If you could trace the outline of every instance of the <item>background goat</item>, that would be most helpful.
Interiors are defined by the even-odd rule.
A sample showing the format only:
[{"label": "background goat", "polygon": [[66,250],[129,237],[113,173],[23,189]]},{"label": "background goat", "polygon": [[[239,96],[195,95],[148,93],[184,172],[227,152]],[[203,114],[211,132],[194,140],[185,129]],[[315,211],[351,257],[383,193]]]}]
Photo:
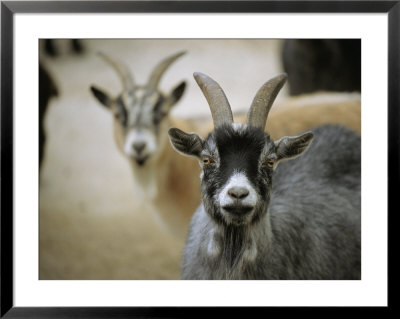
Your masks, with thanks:
[{"label": "background goat", "polygon": [[[361,97],[359,93],[331,92],[318,92],[311,94],[306,94],[299,96],[287,98],[277,104],[277,109],[270,113],[267,119],[267,124],[268,132],[273,140],[286,135],[294,135],[306,130],[325,124],[338,124],[347,127],[361,135]],[[242,123],[246,123],[247,115],[243,113],[234,114],[235,121]],[[211,131],[212,127],[208,130]]]},{"label": "background goat", "polygon": [[167,95],[161,92],[158,88],[162,75],[173,62],[185,53],[181,52],[167,58],[158,64],[151,74],[147,84],[141,86],[135,85],[129,70],[119,62],[103,54],[99,55],[116,70],[122,81],[123,91],[115,98],[101,89],[92,86],[91,90],[95,97],[114,114],[114,137],[117,145],[121,152],[129,159],[132,169],[138,197],[158,216],[162,218],[162,225],[166,225],[174,234],[184,237],[186,233],[186,226],[189,222],[193,210],[198,204],[200,200],[198,179],[185,179],[189,172],[200,172],[198,167],[188,160],[177,155],[172,149],[168,142],[167,130],[171,125],[176,125],[185,129],[190,129],[183,121],[175,120],[168,116],[171,109],[183,95],[186,85],[184,81],[177,86]]},{"label": "background goat", "polygon": [[[53,57],[57,57],[60,55],[60,51],[56,44],[57,40],[53,39],[44,39],[43,42],[43,50],[46,55]],[[71,51],[75,54],[80,54],[84,52],[85,50],[81,40],[77,39],[71,39],[69,44],[70,48]]]},{"label": "background goat", "polygon": [[291,95],[296,95],[324,91],[347,92],[361,91],[361,40],[351,39],[288,39],[283,42],[282,51],[282,59],[283,69],[288,75],[289,91]]},{"label": "background goat", "polygon": [[46,138],[45,127],[45,117],[48,105],[50,100],[54,97],[58,97],[58,91],[57,87],[53,78],[43,65],[39,63],[39,168],[41,168],[44,155],[44,150]]},{"label": "background goat", "polygon": [[[360,189],[361,163],[360,138],[356,133],[339,126],[323,126],[297,136],[284,137],[274,142],[264,130],[268,114],[274,100],[286,79],[285,74],[274,78],[263,85],[257,93],[250,108],[246,125],[233,123],[233,117],[228,100],[219,85],[206,75],[195,73],[195,78],[204,94],[211,109],[215,130],[204,140],[195,133],[186,133],[176,128],[169,129],[170,141],[178,152],[198,158],[202,167],[202,202],[192,219],[182,262],[182,279],[361,279],[360,212],[361,208]],[[304,156],[299,156],[308,149]]]}]

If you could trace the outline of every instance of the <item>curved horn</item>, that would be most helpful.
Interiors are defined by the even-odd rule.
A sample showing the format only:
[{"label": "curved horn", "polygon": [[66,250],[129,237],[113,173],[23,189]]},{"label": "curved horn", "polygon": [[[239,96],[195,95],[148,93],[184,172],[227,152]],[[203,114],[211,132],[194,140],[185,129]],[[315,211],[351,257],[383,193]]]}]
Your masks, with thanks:
[{"label": "curved horn", "polygon": [[97,55],[98,55],[112,67],[114,68],[114,69],[118,74],[122,82],[125,91],[129,91],[133,90],[134,86],[134,82],[132,77],[129,71],[126,67],[126,66],[119,62],[113,59],[107,55],[101,52],[98,52]]},{"label": "curved horn", "polygon": [[233,123],[233,117],[229,102],[228,101],[225,94],[219,84],[212,79],[206,75],[198,72],[196,72],[193,74],[197,83],[201,89],[208,102],[211,111],[214,124],[214,128],[226,123],[229,124]]},{"label": "curved horn", "polygon": [[156,89],[163,74],[174,61],[186,53],[186,51],[184,51],[169,57],[160,62],[155,68],[152,72],[149,78],[149,80],[147,86],[151,88]]},{"label": "curved horn", "polygon": [[264,84],[258,91],[252,103],[249,111],[247,115],[247,125],[255,127],[259,127],[263,130],[265,129],[265,125],[267,120],[268,114],[275,99],[280,90],[283,86],[287,78],[287,74],[282,74],[273,78]]}]

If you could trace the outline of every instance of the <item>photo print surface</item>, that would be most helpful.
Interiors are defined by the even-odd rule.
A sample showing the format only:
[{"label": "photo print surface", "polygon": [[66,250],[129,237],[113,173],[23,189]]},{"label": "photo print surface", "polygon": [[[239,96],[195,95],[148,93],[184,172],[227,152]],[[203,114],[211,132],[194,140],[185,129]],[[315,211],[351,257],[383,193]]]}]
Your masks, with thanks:
[{"label": "photo print surface", "polygon": [[88,280],[271,279],[361,279],[361,39],[104,39],[41,39],[39,43],[39,204],[39,280]]}]

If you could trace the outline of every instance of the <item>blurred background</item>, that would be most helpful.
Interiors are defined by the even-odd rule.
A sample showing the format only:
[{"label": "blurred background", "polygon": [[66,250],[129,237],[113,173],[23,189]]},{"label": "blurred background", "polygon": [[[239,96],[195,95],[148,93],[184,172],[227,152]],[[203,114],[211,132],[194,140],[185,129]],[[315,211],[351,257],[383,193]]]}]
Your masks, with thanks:
[{"label": "blurred background", "polygon": [[164,58],[183,50],[188,52],[173,64],[163,76],[159,86],[163,92],[170,92],[181,80],[186,80],[188,85],[182,98],[172,110],[171,116],[189,119],[205,117],[211,120],[209,108],[203,95],[192,77],[193,72],[199,71],[210,76],[220,84],[228,98],[235,113],[246,112],[256,92],[264,82],[285,70],[289,75],[289,83],[283,87],[270,114],[281,108],[289,108],[295,104],[285,103],[291,96],[323,91],[355,93],[358,100],[361,86],[361,40],[237,40],[167,40],[88,40],[53,39],[40,41],[39,113],[40,125],[39,135],[42,160],[39,175],[40,210],[39,267],[39,279],[140,279],[179,279],[181,254],[185,241],[179,240],[160,226],[154,214],[143,209],[140,196],[134,193],[133,176],[128,161],[118,150],[113,137],[113,118],[110,111],[100,105],[89,90],[91,84],[96,84],[115,96],[121,92],[122,87],[118,75],[95,54],[101,51],[123,62],[130,68],[136,83],[144,84],[155,66]]}]

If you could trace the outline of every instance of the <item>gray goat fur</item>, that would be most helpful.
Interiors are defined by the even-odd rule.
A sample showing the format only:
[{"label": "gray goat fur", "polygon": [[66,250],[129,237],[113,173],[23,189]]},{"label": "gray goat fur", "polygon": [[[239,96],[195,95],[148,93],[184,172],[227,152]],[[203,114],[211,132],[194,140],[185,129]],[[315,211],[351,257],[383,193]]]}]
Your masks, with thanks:
[{"label": "gray goat fur", "polygon": [[[219,207],[211,188],[221,188],[223,183],[213,180],[213,175],[207,176],[203,166],[202,185],[202,201],[191,220],[186,244],[184,248],[181,279],[237,279],[338,280],[361,279],[361,139],[359,135],[343,127],[334,125],[325,125],[299,136],[308,140],[290,161],[283,161],[263,179],[267,188],[262,197],[261,203],[257,203],[260,211],[252,221],[240,224],[230,223],[217,212],[224,209]],[[193,149],[200,143],[202,149],[216,148],[216,152],[221,151],[221,143],[228,143],[234,139],[253,134],[259,136],[272,150],[278,142],[271,141],[268,134],[252,127],[249,119],[247,125],[234,127],[225,123],[217,128],[204,140],[197,139],[196,135],[177,131],[173,127],[169,132],[171,143],[179,152],[201,158]],[[243,165],[256,166],[259,161],[258,155],[243,155],[243,159],[257,162],[245,164],[222,162],[228,165]],[[259,180],[249,178],[251,183],[257,184]],[[185,142],[185,135],[190,136],[189,143]],[[230,158],[239,159],[237,153]],[[242,146],[246,149],[247,142]],[[221,170],[222,165],[215,170]]]}]

